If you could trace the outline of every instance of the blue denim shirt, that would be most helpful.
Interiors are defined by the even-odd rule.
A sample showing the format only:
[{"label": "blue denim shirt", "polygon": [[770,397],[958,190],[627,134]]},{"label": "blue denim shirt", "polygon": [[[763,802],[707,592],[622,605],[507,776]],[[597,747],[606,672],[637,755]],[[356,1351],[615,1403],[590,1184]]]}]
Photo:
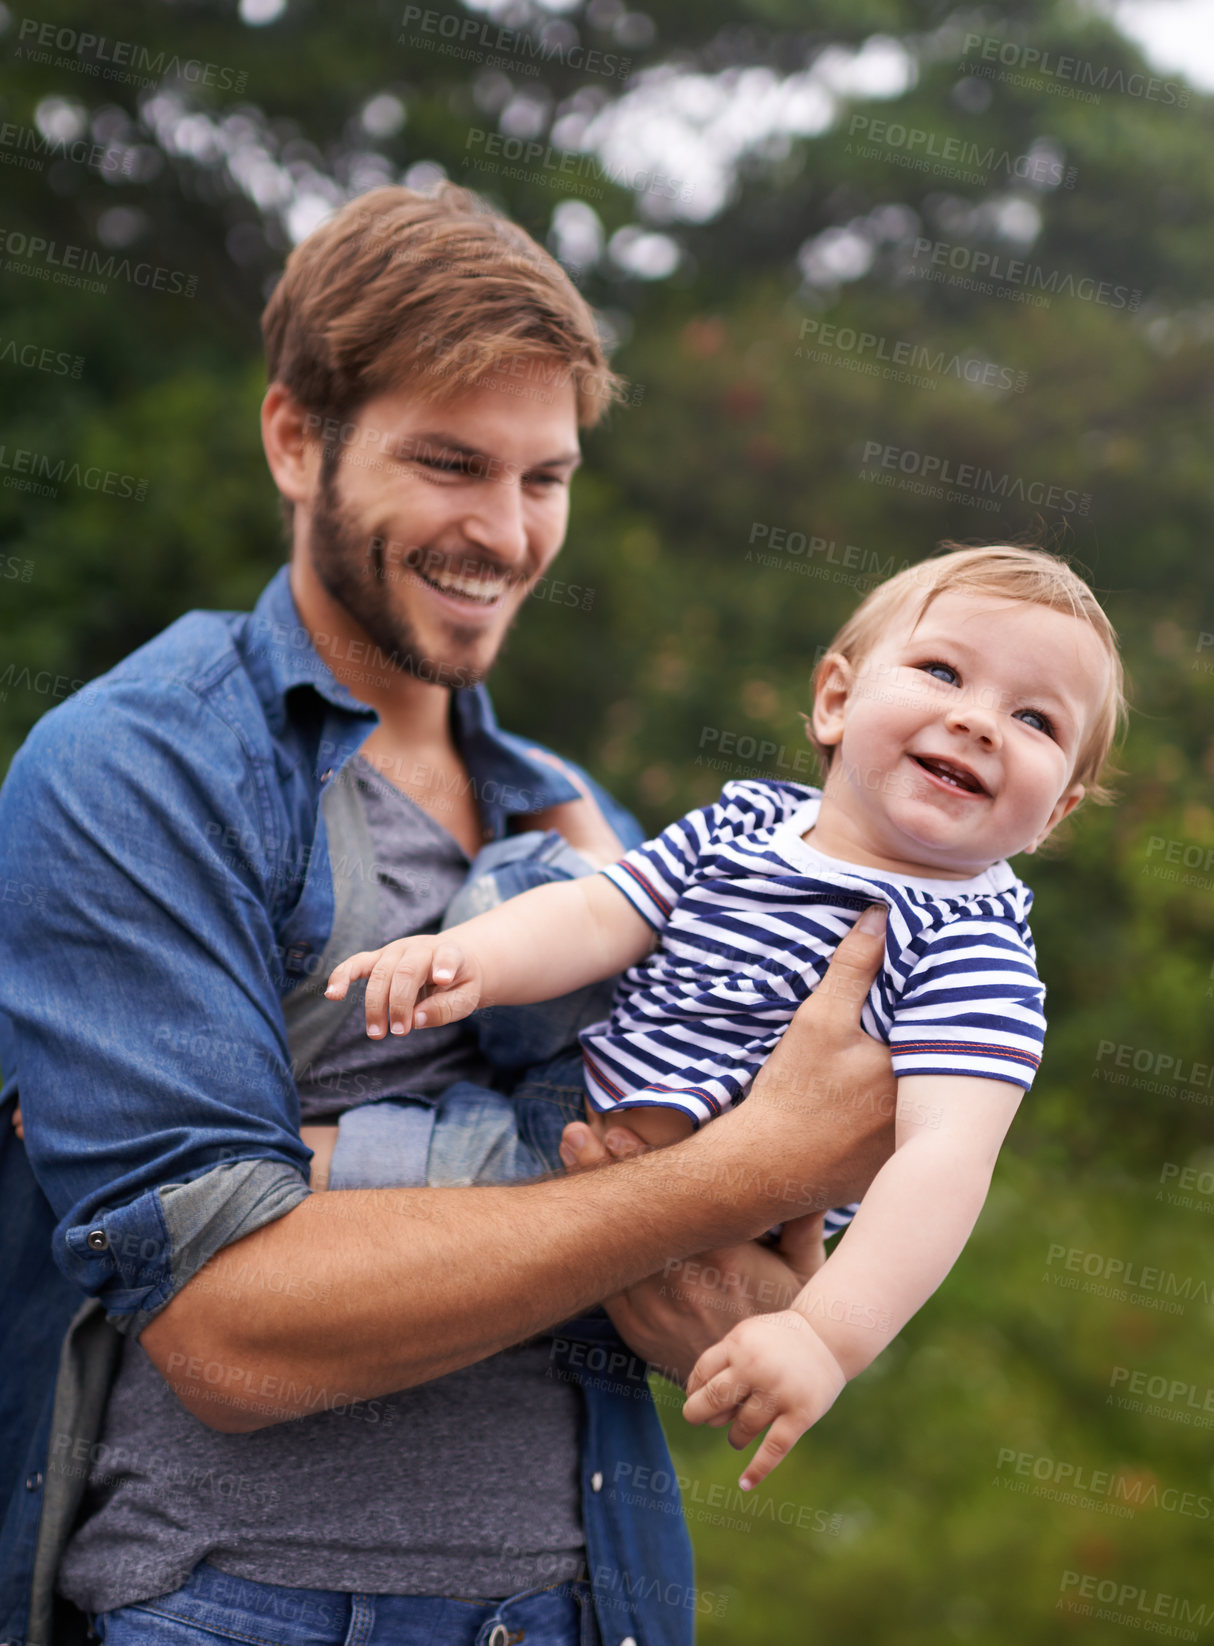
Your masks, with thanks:
[{"label": "blue denim shirt", "polygon": [[[0,1399],[0,1491],[9,1508],[0,1537],[0,1641],[25,1639],[46,1461],[56,1367],[69,1320],[84,1296],[97,1299],[116,1328],[137,1333],[218,1249],[290,1210],[310,1193],[282,1001],[313,971],[334,927],[335,896],[322,807],[324,790],[376,725],[378,716],[335,679],[300,622],[283,567],[250,613],[192,612],[39,721],[15,759],[0,794],[0,1254],[11,1288],[0,1326],[6,1374]],[[643,1373],[602,1316],[567,1328],[569,1374],[584,1391],[583,1494],[587,1555],[603,1642],[687,1646],[697,1605],[685,1526],[668,1498],[637,1508],[603,1484],[673,1471]],[[496,724],[487,691],[480,687],[453,690],[454,727],[489,838],[502,838],[512,820],[576,796],[567,781]],[[629,846],[641,838],[636,822],[592,782],[606,815]],[[8,1124],[18,1088],[27,1130],[28,1157]]]}]

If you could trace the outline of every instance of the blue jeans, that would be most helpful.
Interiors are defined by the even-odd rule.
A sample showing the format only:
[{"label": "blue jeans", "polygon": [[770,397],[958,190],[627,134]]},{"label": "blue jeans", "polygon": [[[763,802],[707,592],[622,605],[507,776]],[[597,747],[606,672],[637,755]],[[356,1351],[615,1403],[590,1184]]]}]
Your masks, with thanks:
[{"label": "blue jeans", "polygon": [[581,1646],[595,1639],[588,1585],[579,1581],[526,1592],[498,1601],[361,1594],[263,1584],[228,1575],[203,1562],[179,1590],[104,1614],[94,1622],[106,1646],[213,1646],[216,1641],[242,1642],[246,1646],[500,1646],[525,1642],[525,1646]]}]

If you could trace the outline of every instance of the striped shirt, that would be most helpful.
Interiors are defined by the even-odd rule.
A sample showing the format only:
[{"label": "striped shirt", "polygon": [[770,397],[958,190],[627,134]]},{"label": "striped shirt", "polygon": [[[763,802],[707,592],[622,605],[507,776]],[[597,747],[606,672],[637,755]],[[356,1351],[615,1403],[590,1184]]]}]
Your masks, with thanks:
[{"label": "striped shirt", "polygon": [[1045,1025],[1028,917],[1033,895],[1004,861],[967,881],[909,877],[828,858],[800,838],[816,821],[821,791],[789,781],[727,783],[717,803],[697,809],[603,871],[661,938],[656,951],[622,975],[609,1019],[581,1033],[587,1088],[596,1110],[656,1104],[681,1109],[701,1124],[741,1099],[800,1004],[820,981],[838,943],[865,908],[877,901],[888,906],[886,955],[861,1015],[864,1029],[890,1046],[895,1074],[979,1075],[1028,1087],[1039,1064]]}]

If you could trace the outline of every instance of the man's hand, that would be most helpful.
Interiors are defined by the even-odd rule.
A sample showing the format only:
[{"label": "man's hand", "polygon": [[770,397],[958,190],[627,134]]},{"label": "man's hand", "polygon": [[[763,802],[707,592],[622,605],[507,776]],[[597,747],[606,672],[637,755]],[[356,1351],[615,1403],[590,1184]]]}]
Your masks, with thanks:
[{"label": "man's hand", "polygon": [[[669,1261],[662,1270],[605,1300],[603,1304],[621,1337],[637,1356],[683,1388],[697,1360],[733,1326],[752,1314],[789,1307],[814,1269],[802,1269],[766,1244],[750,1241],[706,1251],[694,1258]],[[649,1151],[637,1134],[613,1121],[599,1137],[587,1123],[573,1123],[565,1129],[560,1152],[568,1171],[586,1171]]]},{"label": "man's hand", "polygon": [[801,1278],[803,1283],[812,1277],[826,1262],[824,1227],[825,1213],[819,1212],[788,1220],[784,1225],[776,1248],[782,1257]]},{"label": "man's hand", "polygon": [[450,1023],[468,1016],[481,1002],[483,991],[481,969],[476,957],[450,935],[405,937],[374,951],[356,952],[333,969],[324,996],[333,1001],[343,1000],[352,981],[366,977],[365,1013],[367,1035],[380,1039],[389,1025],[393,1035],[407,1035],[411,1029]]},{"label": "man's hand", "polygon": [[797,1010],[790,1025],[759,1072],[744,1103],[726,1118],[751,1161],[757,1149],[775,1170],[812,1143],[819,1160],[833,1164],[817,1173],[812,1203],[788,1207],[788,1215],[847,1204],[859,1199],[893,1150],[897,1090],[889,1049],[861,1029],[861,1012],[884,955],[885,908],[876,905],[867,910],[840,943],[828,969],[812,995]]}]

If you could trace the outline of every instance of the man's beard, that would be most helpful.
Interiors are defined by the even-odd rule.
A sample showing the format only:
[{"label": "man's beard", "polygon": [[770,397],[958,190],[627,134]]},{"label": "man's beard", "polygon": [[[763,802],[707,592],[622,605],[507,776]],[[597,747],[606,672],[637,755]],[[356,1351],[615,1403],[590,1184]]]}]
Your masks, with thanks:
[{"label": "man's beard", "polygon": [[[417,548],[396,557],[393,566],[386,563],[387,540],[361,531],[338,494],[337,477],[339,455],[326,451],[322,458],[317,497],[310,525],[309,549],[315,574],[329,595],[356,621],[376,648],[374,662],[424,680],[450,685],[473,685],[483,677],[497,654],[481,660],[476,654],[485,637],[481,629],[454,626],[445,656],[426,657],[411,623],[388,596],[392,582],[416,575],[408,569],[415,559],[430,564],[430,556]],[[469,566],[469,556],[460,565]]]}]

